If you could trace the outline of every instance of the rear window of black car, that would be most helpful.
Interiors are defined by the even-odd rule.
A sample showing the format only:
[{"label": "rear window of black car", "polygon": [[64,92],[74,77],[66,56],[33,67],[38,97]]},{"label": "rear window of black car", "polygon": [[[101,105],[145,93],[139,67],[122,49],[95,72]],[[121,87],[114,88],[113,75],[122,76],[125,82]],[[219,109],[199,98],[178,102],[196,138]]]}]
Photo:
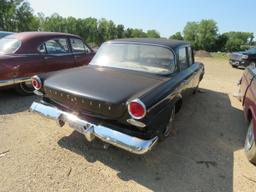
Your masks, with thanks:
[{"label": "rear window of black car", "polygon": [[3,38],[1,39],[0,40],[0,53],[3,54],[10,54],[14,53],[18,50],[21,45],[21,41],[17,39],[13,38]]},{"label": "rear window of black car", "polygon": [[103,45],[97,52],[94,58],[91,63],[91,64],[95,65],[127,69],[152,73],[161,74],[168,74],[172,73],[176,71],[176,66],[174,58],[175,58],[173,52],[169,49],[164,47],[153,45],[142,44],[124,43],[107,43]]}]

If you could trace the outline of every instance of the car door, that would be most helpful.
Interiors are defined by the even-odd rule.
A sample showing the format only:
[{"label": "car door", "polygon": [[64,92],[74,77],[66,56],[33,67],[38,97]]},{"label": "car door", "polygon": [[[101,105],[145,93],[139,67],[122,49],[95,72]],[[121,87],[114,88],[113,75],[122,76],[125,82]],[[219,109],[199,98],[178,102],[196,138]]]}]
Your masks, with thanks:
[{"label": "car door", "polygon": [[77,66],[88,65],[94,55],[94,53],[81,39],[75,38],[70,38],[70,43],[74,58],[75,62],[75,63]]},{"label": "car door", "polygon": [[[43,59],[44,58],[46,69],[45,67],[45,72],[47,72],[59,70],[69,68],[76,67],[74,58],[68,43],[68,39],[66,38],[60,37],[62,38],[57,38],[51,39],[43,43],[45,44],[41,45],[44,46],[45,52]],[[42,49],[43,51],[43,46]]]},{"label": "car door", "polygon": [[187,49],[187,47],[179,47],[177,51],[178,60],[177,60],[180,72],[179,75],[181,76],[182,80],[181,84],[182,90],[182,95],[183,97],[187,97],[191,92],[192,94],[193,78],[193,72],[190,67],[188,60]]}]

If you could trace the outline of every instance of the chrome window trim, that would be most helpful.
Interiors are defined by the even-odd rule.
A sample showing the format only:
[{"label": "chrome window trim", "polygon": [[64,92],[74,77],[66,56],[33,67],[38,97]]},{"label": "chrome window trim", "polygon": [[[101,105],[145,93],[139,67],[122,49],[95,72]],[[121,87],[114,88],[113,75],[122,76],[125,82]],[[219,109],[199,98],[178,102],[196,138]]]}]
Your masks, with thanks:
[{"label": "chrome window trim", "polygon": [[106,44],[130,44],[139,45],[143,45],[156,46],[168,49],[169,50],[173,53],[174,59],[174,64],[177,65],[177,60],[175,51],[171,48],[165,45],[152,43],[138,42],[106,42]]},{"label": "chrome window trim", "polygon": [[[173,55],[174,63],[175,67],[175,71],[174,72],[166,73],[168,74],[155,73],[151,73],[149,74],[164,75],[170,75],[178,71],[179,71],[179,66],[178,66],[176,53],[173,49],[169,47],[164,45],[151,43],[135,42],[106,42],[104,43],[100,46],[100,47],[104,45],[105,44],[125,44],[138,45],[142,45],[155,46],[165,48],[169,50]],[[143,72],[148,73],[150,72],[143,71]],[[98,50],[96,53],[97,55]],[[94,63],[93,65],[95,65]]]},{"label": "chrome window trim", "polygon": [[[70,42],[71,50],[74,55],[77,54],[90,54],[92,52],[90,48],[89,49],[89,45],[88,47],[83,40],[78,38],[72,37],[69,38]],[[72,45],[71,41],[72,39],[81,41],[83,45],[84,49],[83,53],[82,51],[80,52],[75,52],[72,46]],[[86,52],[86,49],[90,50],[88,51],[90,52]]]},{"label": "chrome window trim", "polygon": [[[49,39],[44,41],[38,45],[37,50],[39,54],[46,55],[52,55],[63,54],[72,53],[72,52],[69,45],[68,37],[54,37],[56,38]],[[47,48],[45,43],[52,40],[57,40],[59,39],[65,39],[68,47],[68,52],[64,53],[48,53]],[[46,53],[45,51],[45,53],[41,53],[39,50],[39,47],[43,44],[45,48]]]},{"label": "chrome window trim", "polygon": [[9,85],[13,85],[29,81],[31,81],[31,78],[29,77],[21,77],[23,78],[18,78],[6,80],[0,80],[0,87],[9,86]]}]

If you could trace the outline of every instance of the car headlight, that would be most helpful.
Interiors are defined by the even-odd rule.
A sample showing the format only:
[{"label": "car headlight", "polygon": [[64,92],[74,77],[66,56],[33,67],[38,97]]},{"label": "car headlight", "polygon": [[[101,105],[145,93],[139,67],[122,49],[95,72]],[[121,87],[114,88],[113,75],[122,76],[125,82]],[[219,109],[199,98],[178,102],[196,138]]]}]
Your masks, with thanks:
[{"label": "car headlight", "polygon": [[244,55],[243,54],[242,59],[248,59],[248,55]]}]

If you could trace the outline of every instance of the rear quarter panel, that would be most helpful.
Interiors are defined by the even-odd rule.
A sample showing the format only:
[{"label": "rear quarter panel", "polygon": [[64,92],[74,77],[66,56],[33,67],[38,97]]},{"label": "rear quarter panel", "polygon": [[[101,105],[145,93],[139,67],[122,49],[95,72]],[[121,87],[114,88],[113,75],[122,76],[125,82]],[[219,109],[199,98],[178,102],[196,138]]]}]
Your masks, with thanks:
[{"label": "rear quarter panel", "polygon": [[47,70],[45,67],[44,62],[41,56],[40,55],[30,54],[32,55],[12,54],[14,55],[5,56],[2,58],[0,58],[0,63],[1,61],[0,68],[0,80],[6,80],[24,77],[29,77],[42,71],[42,72]]},{"label": "rear quarter panel", "polygon": [[244,74],[243,74],[241,86],[241,91],[243,98],[243,102],[244,114],[247,121],[248,121],[251,119],[252,119],[254,127],[254,133],[256,137],[256,80],[255,73],[256,71],[251,68],[247,68]]}]

